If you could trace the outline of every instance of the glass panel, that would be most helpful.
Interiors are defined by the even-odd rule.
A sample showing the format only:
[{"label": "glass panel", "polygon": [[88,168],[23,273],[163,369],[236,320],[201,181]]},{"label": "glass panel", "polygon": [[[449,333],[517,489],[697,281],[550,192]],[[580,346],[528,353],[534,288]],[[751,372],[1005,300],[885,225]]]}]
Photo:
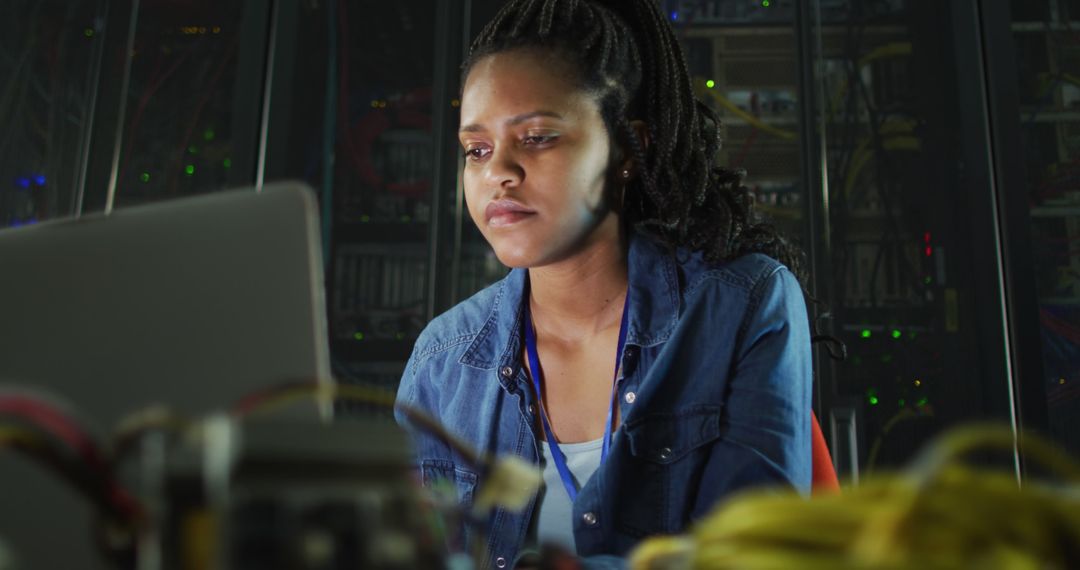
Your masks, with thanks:
[{"label": "glass panel", "polygon": [[1031,251],[1034,261],[1042,345],[1043,369],[1051,435],[1075,453],[1080,455],[1080,42],[1080,2],[1044,0],[1031,2],[1013,0],[1011,18],[1020,108],[1010,110],[1019,113],[1030,220]]},{"label": "glass panel", "polygon": [[0,24],[0,123],[4,127],[0,139],[0,227],[29,224],[49,218],[72,215],[78,210],[86,140],[91,124],[102,40],[100,32],[104,25],[102,1],[9,0],[4,2]]},{"label": "glass panel", "polygon": [[999,292],[994,265],[993,234],[986,228],[993,218],[987,205],[992,191],[977,162],[989,149],[978,102],[981,98],[976,37],[964,43],[962,3],[933,3],[897,0],[882,2],[821,0],[815,3],[823,18],[815,39],[821,50],[817,61],[828,175],[829,259],[817,261],[830,267],[832,330],[848,347],[848,360],[835,364],[833,378],[821,378],[829,406],[825,426],[848,474],[902,465],[935,434],[960,422],[991,419],[1009,421],[1009,390],[1005,378]]},{"label": "glass panel", "polygon": [[322,222],[327,233],[327,300],[335,375],[347,381],[374,383],[394,390],[412,346],[428,319],[429,251],[436,152],[433,136],[436,43],[437,27],[436,14],[428,0],[411,0],[394,3],[358,3],[344,1],[283,3],[289,8],[280,16],[266,180],[302,179],[318,190],[325,212]]},{"label": "glass panel", "polygon": [[[253,166],[251,159],[255,146],[255,123],[261,98],[261,63],[265,46],[258,24],[265,21],[267,8],[258,2],[144,0],[140,2],[125,116],[114,206],[124,206],[218,190],[230,184],[250,183]],[[238,178],[231,174],[233,167],[242,172]]]}]

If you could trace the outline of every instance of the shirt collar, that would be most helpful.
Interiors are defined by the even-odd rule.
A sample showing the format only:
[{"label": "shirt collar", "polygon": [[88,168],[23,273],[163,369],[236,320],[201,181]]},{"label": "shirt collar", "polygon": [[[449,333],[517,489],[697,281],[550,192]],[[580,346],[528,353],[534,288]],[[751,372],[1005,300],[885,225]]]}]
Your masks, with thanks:
[{"label": "shirt collar", "polygon": [[[677,268],[673,253],[647,236],[638,232],[631,232],[628,259],[629,292],[627,344],[644,347],[664,343],[669,337],[678,317],[680,293]],[[461,364],[483,369],[508,368],[516,372],[521,351],[522,308],[527,270],[514,268],[502,281],[486,322],[460,359]],[[500,375],[502,381],[509,381],[504,375]]]}]

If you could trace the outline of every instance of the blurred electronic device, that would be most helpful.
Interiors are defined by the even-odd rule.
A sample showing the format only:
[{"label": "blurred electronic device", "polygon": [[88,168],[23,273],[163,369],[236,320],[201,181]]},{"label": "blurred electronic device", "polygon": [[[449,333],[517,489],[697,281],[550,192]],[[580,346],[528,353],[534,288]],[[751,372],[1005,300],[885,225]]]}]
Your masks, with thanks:
[{"label": "blurred electronic device", "polygon": [[413,459],[407,435],[392,420],[365,418],[327,424],[260,419],[241,421],[223,415],[206,419],[198,430],[200,437],[165,445],[162,434],[149,433],[142,439],[139,451],[140,480],[154,518],[147,528],[151,534],[140,539],[136,568],[148,570],[222,569],[237,570],[376,570],[443,569],[443,543],[432,534],[436,512],[424,506],[412,477]]},{"label": "blurred electronic device", "polygon": [[[219,408],[256,389],[292,379],[330,379],[321,253],[314,193],[299,183],[266,186],[262,191],[231,191],[0,231],[0,384],[55,393],[76,405],[89,421],[103,431],[112,430],[123,416],[148,405],[161,403],[180,413],[199,415]],[[92,510],[74,492],[33,465],[0,454],[0,535],[13,552],[18,568],[101,569],[91,535]],[[292,412],[314,420],[329,413],[329,405]]]}]

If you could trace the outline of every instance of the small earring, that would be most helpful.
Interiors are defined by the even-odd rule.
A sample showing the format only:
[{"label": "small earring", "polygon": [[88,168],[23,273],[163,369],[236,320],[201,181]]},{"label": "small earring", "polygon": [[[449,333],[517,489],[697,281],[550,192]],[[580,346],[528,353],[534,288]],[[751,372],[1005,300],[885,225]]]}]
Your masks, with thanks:
[{"label": "small earring", "polygon": [[621,175],[624,180],[629,180],[631,176],[631,173],[629,169],[626,169],[622,170]]}]

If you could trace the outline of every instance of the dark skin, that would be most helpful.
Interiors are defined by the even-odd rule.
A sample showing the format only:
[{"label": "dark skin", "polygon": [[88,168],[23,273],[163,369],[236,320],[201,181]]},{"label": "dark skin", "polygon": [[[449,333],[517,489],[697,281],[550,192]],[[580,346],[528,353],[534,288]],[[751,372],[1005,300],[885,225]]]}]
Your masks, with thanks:
[{"label": "dark skin", "polygon": [[[511,267],[529,267],[531,286],[530,300],[544,382],[543,400],[554,433],[560,442],[592,441],[602,437],[610,403],[618,334],[627,287],[627,246],[618,209],[611,197],[612,152],[623,153],[612,145],[595,97],[575,87],[566,71],[535,52],[518,50],[485,57],[473,66],[463,89],[459,138],[467,156],[463,179],[469,213],[502,262]],[[634,169],[630,160],[616,163],[617,175]]]}]

